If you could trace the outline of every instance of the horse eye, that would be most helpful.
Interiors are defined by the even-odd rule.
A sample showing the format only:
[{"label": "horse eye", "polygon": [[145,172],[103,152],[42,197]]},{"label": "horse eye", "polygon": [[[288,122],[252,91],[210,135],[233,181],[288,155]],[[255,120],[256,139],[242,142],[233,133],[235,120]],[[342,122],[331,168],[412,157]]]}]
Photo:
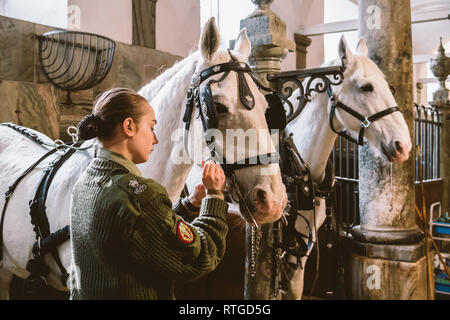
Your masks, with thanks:
[{"label": "horse eye", "polygon": [[389,84],[389,88],[393,95],[395,95],[396,91],[394,86],[390,85]]},{"label": "horse eye", "polygon": [[217,113],[226,113],[228,112],[228,108],[224,105],[221,103],[217,103],[216,101],[216,107]]},{"label": "horse eye", "polygon": [[369,84],[362,85],[359,89],[363,92],[373,92],[374,88],[373,88],[372,84],[369,83]]}]

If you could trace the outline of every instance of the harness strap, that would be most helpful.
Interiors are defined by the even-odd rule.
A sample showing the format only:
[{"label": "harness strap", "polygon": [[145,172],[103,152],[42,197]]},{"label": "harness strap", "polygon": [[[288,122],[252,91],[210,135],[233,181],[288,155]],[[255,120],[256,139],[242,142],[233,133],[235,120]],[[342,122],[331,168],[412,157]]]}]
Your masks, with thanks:
[{"label": "harness strap", "polygon": [[[76,149],[70,148],[65,151],[61,156],[49,164],[47,168],[44,171],[43,176],[39,185],[34,199],[30,203],[30,209],[31,223],[33,224],[36,235],[36,240],[40,242],[51,235],[49,222],[47,217],[45,204],[48,192],[52,181],[57,171],[62,165],[72,154],[76,152]],[[59,257],[56,247],[52,247],[48,249],[52,255],[60,270],[62,275],[62,281],[67,278],[67,272],[62,263]],[[40,253],[35,255],[36,261],[44,258],[44,254]],[[83,142],[77,142],[73,147],[77,147]],[[67,283],[62,282],[63,286]]]},{"label": "harness strap", "polygon": [[44,255],[50,252],[51,248],[56,247],[61,244],[70,239],[70,226],[68,225],[64,227],[35,242],[32,249],[32,253],[35,255]]},{"label": "harness strap", "polygon": [[[251,157],[241,160],[240,160],[236,163],[228,164],[226,163],[226,159],[224,159],[224,163],[222,166],[224,172],[227,177],[231,176],[234,171],[256,165],[263,165],[273,163],[278,163],[279,159],[278,158],[278,154],[276,153],[266,153],[268,154],[253,156],[255,157]],[[261,161],[261,159],[262,158],[265,160]],[[238,163],[241,162],[243,163]]]},{"label": "harness strap", "polygon": [[318,184],[315,184],[316,195],[327,200],[330,197],[334,190],[335,181],[334,168],[332,163],[330,159],[328,159],[325,171],[325,176],[322,182]]},{"label": "harness strap", "polygon": [[40,163],[45,159],[57,151],[57,149],[56,148],[49,151],[42,156],[28,168],[18,177],[14,183],[10,186],[5,194],[5,201],[2,212],[0,224],[0,262],[3,258],[3,233],[4,219],[6,214],[6,210],[11,196],[22,179],[30,172]]},{"label": "harness strap", "polygon": [[7,123],[0,123],[0,126],[5,126],[10,128],[25,136],[34,142],[44,147],[55,147],[51,143],[47,142],[36,134],[30,131],[26,128],[16,124],[9,122]]}]

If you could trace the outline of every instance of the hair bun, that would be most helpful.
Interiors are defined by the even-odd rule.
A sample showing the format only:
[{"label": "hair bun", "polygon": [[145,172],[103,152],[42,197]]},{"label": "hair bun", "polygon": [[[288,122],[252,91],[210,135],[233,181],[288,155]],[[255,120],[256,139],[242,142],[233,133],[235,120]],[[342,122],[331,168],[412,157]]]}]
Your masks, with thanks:
[{"label": "hair bun", "polygon": [[77,124],[79,138],[83,140],[87,140],[95,138],[99,136],[101,121],[102,121],[98,116],[91,114],[84,116],[84,118]]}]

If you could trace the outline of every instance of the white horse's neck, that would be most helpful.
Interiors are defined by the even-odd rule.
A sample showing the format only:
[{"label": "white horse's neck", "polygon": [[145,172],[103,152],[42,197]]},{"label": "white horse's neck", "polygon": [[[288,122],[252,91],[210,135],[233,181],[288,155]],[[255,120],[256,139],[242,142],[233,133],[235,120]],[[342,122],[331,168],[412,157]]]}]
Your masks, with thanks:
[{"label": "white horse's neck", "polygon": [[328,96],[325,94],[314,94],[312,100],[304,109],[297,118],[292,121],[288,126],[288,131],[294,133],[293,140],[300,154],[307,164],[309,165],[313,181],[319,183],[323,180],[327,161],[334,145],[337,135],[330,129],[327,110],[328,102]]},{"label": "white horse's neck", "polygon": [[172,201],[178,197],[184,185],[192,165],[190,164],[177,164],[172,161],[171,154],[175,149],[175,144],[179,143],[180,139],[172,139],[172,135],[177,129],[182,128],[186,93],[200,55],[197,52],[192,54],[158,77],[143,88],[138,92],[148,100],[155,111],[157,122],[155,132],[159,140],[159,143],[147,162],[139,165],[141,171],[143,176],[153,179],[164,186],[167,190]]}]

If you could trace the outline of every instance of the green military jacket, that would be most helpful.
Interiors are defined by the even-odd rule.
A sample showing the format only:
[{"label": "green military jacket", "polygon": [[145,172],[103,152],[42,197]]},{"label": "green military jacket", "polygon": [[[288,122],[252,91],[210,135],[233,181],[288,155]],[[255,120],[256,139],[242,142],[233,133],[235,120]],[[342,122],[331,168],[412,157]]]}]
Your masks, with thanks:
[{"label": "green military jacket", "polygon": [[71,299],[174,299],[174,281],[189,281],[194,280],[214,270],[224,255],[226,234],[228,230],[226,222],[227,203],[221,199],[209,197],[203,199],[199,216],[195,217],[188,213],[179,200],[172,206],[166,191],[161,185],[150,179],[143,178],[135,164],[119,154],[100,147],[96,156],[77,182],[72,192],[71,205],[71,246],[72,250]]}]

